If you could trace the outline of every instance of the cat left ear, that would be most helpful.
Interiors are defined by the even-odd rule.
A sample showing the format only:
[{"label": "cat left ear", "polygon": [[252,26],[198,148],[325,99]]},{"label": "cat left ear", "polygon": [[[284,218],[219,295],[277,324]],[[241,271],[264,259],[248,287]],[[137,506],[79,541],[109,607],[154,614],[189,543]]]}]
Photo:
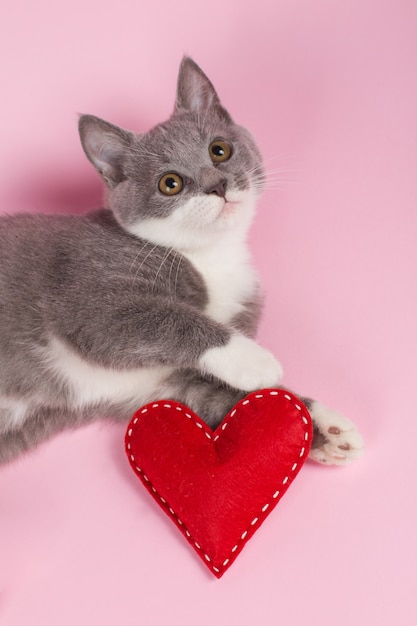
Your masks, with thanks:
[{"label": "cat left ear", "polygon": [[103,178],[110,187],[114,187],[125,179],[123,169],[126,153],[131,145],[134,137],[133,133],[128,132],[101,119],[91,115],[81,115],[79,122],[79,130],[81,142],[86,155]]},{"label": "cat left ear", "polygon": [[211,82],[197,64],[189,57],[184,57],[180,66],[177,85],[176,106],[176,111],[186,110],[192,112],[205,112],[212,107],[215,107],[228,121],[232,121],[226,110],[222,107],[218,95]]}]

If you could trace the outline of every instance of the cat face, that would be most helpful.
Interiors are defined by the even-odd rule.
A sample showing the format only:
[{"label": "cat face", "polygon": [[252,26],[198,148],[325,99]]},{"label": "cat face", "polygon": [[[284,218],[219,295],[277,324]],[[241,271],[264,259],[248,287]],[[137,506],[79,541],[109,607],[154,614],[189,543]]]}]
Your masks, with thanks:
[{"label": "cat face", "polygon": [[142,135],[135,135],[92,116],[82,116],[80,120],[80,135],[85,152],[105,180],[108,190],[108,204],[121,225],[133,234],[159,244],[181,249],[191,249],[209,244],[225,233],[244,234],[250,224],[263,178],[262,161],[258,150],[249,132],[234,123],[220,102],[212,84],[192,60],[185,58],[180,67],[175,110],[170,119]]}]

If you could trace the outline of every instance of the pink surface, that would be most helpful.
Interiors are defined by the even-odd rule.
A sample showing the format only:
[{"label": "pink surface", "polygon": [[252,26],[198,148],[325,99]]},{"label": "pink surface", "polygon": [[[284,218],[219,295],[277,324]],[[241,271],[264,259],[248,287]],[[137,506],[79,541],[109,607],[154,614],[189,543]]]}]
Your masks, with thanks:
[{"label": "pink surface", "polygon": [[250,242],[268,296],[261,337],[286,366],[286,384],[341,409],[358,424],[367,441],[367,456],[346,469],[330,469],[307,464],[284,499],[221,581],[214,580],[170,523],[139,486],[123,455],[123,428],[99,424],[55,439],[32,455],[0,471],[0,624],[6,626],[147,624],[151,625],[280,624],[407,626],[417,623],[415,556],[417,517],[416,488],[416,377],[417,77],[417,6],[414,0],[282,1],[200,3],[182,0],[153,3],[74,1],[65,6],[39,0],[35,3],[7,3],[0,18],[1,100],[0,211],[80,211],[100,203],[100,183],[78,147],[76,112],[90,112],[141,132],[171,112],[178,63],[184,51],[192,55],[212,79],[236,119],[250,127],[258,139],[270,169],[282,168],[282,185],[265,193]]}]

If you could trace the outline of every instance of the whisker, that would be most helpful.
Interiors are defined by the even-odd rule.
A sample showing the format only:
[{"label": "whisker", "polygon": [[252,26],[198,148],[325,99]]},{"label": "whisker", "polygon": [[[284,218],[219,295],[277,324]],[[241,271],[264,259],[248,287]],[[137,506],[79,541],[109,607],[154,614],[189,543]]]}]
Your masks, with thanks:
[{"label": "whisker", "polygon": [[174,299],[176,298],[176,294],[178,281],[179,273],[180,266],[183,259],[183,257],[180,253],[178,262],[177,267],[174,284]]},{"label": "whisker", "polygon": [[260,191],[265,191],[269,189],[282,189],[285,187],[297,185],[301,184],[296,181],[294,182],[288,181],[290,182],[276,183],[272,183],[269,185],[261,185],[257,187],[257,186],[253,185],[252,189],[257,189]]},{"label": "whisker", "polygon": [[169,257],[169,256],[174,249],[174,248],[170,247],[164,254],[158,270],[154,278],[151,289],[153,291],[156,286],[157,280],[160,273],[165,262]]},{"label": "whisker", "polygon": [[300,168],[277,168],[275,169],[262,169],[264,170],[258,172],[255,170],[251,171],[255,177],[257,176],[261,177],[265,176],[268,177],[272,175],[287,173],[296,173],[305,171],[304,169]]},{"label": "whisker", "polygon": [[[133,298],[134,286],[140,271],[143,266],[146,262],[147,260],[158,246],[158,244],[154,244],[150,251],[149,251],[141,262],[136,270],[135,274],[132,281],[131,292],[131,296],[133,301]],[[143,246],[141,250],[136,257],[136,259],[137,259],[139,255],[150,242],[146,240],[145,246]]]},{"label": "whisker", "polygon": [[140,249],[135,256],[133,260],[129,270],[129,274],[131,273],[136,262],[139,256],[143,251],[150,243],[150,242],[146,240]]},{"label": "whisker", "polygon": [[252,182],[257,183],[279,182],[297,182],[295,179],[291,178],[281,177],[276,176],[272,177],[258,178],[252,179]]},{"label": "whisker", "polygon": [[168,279],[168,283],[169,293],[172,299],[173,298],[175,301],[175,291],[174,289],[174,293],[172,296],[171,289],[171,276],[173,268],[173,266],[177,258],[178,253],[175,249],[174,252],[170,267]]},{"label": "whisker", "polygon": [[261,188],[269,186],[279,184],[277,185],[285,184],[283,185],[290,184],[301,184],[301,181],[286,179],[280,179],[279,178],[275,179],[252,180],[251,185],[252,187]]},{"label": "whisker", "polygon": [[248,171],[264,170],[268,170],[268,166],[273,163],[278,163],[276,162],[280,161],[284,163],[286,160],[287,164],[289,159],[289,154],[283,154],[277,157],[271,157],[268,159],[263,159],[261,164],[257,165],[250,170]]}]

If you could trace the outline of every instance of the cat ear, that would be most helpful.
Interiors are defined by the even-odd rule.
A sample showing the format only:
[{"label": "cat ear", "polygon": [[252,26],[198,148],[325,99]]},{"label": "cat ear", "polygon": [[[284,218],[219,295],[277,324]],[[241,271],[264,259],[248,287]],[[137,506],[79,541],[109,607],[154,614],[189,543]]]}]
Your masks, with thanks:
[{"label": "cat ear", "polygon": [[133,134],[92,115],[82,115],[79,120],[79,132],[82,145],[87,157],[98,171],[109,186],[113,187],[123,180],[124,180],[123,165],[127,151],[132,143],[134,135]]},{"label": "cat ear", "polygon": [[175,111],[185,110],[193,112],[206,112],[210,107],[215,107],[219,113],[229,121],[232,121],[226,110],[221,105],[218,95],[211,82],[197,64],[189,57],[184,57],[180,66],[177,85],[176,106]]}]

